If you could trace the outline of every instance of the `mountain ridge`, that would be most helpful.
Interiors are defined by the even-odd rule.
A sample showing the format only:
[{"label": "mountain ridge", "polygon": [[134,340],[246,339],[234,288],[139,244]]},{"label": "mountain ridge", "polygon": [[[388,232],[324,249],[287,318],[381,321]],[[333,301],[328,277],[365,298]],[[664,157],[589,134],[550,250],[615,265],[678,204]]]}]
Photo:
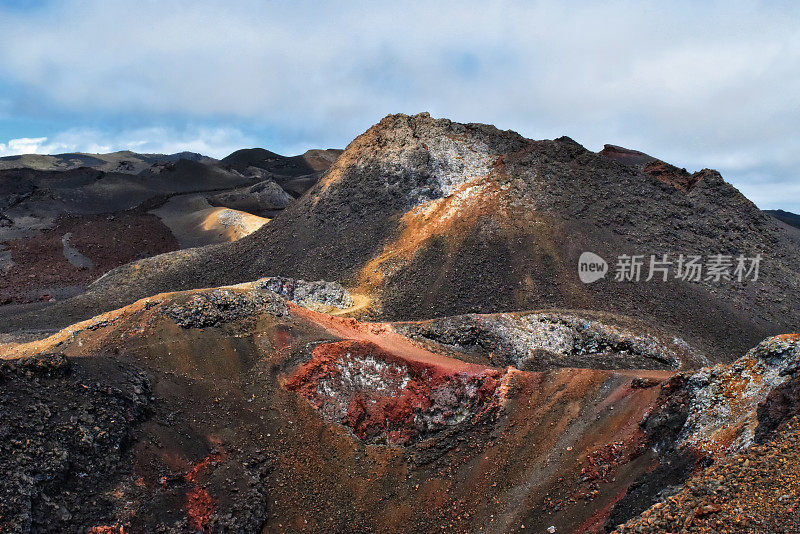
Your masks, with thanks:
[{"label": "mountain ridge", "polygon": [[[147,259],[112,271],[92,285],[86,295],[61,306],[83,309],[78,318],[161,291],[247,282],[267,275],[336,280],[371,296],[371,317],[394,320],[427,319],[450,315],[553,308],[606,310],[641,318],[674,331],[719,359],[745,350],[762,338],[797,326],[800,304],[791,289],[800,284],[797,269],[798,248],[784,231],[714,171],[706,169],[693,174],[697,179],[689,190],[589,150],[568,138],[537,142],[489,125],[455,123],[426,114],[389,115],[353,141],[313,188],[259,230],[238,242]],[[674,280],[664,283],[615,283],[611,280],[585,286],[577,278],[577,257],[587,249],[609,258],[622,254],[773,254],[759,281],[749,284],[697,284]]]}]

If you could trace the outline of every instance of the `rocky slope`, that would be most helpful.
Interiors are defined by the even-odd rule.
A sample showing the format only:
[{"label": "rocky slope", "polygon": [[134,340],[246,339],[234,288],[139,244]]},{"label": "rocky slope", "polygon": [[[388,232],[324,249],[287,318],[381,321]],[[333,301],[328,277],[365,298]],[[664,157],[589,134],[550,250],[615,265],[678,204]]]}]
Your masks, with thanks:
[{"label": "rocky slope", "polygon": [[[664,458],[690,459],[697,468],[684,487],[662,488],[647,483],[657,477],[650,474],[645,475],[618,504],[620,512],[644,512],[618,528],[618,532],[662,532],[678,525],[687,532],[795,532],[800,524],[800,487],[795,466],[800,447],[798,420],[800,404],[800,334],[789,334],[768,339],[731,364],[704,369],[692,375],[678,375],[663,385],[661,398],[640,425]],[[613,511],[608,526],[617,525]],[[638,508],[625,500],[639,500]],[[644,506],[647,494],[653,506]]]},{"label": "rocky slope", "polygon": [[[309,307],[350,303],[340,287],[330,283],[269,279],[241,286],[155,296],[76,325],[38,342],[3,345],[4,417],[13,422],[1,456],[13,478],[26,488],[5,501],[0,529],[32,523],[42,532],[95,528],[113,532],[260,531],[384,531],[435,530],[468,531],[477,523],[496,533],[525,527],[541,531],[554,523],[567,532],[585,523],[601,525],[614,498],[646,470],[654,458],[643,447],[638,422],[660,394],[656,385],[673,373],[647,370],[625,371],[562,368],[533,373],[482,364],[457,351],[439,352],[405,337],[389,323],[364,323],[298,306],[263,288],[272,286]],[[63,458],[39,455],[48,446],[79,463],[86,476],[70,477]],[[45,441],[52,432],[60,433],[57,444]],[[35,418],[24,417],[34,405]]]},{"label": "rocky slope", "polygon": [[[159,254],[114,268],[73,298],[0,307],[0,461],[6,481],[0,485],[0,531],[19,532],[541,532],[795,532],[800,522],[798,484],[800,373],[799,233],[758,210],[714,171],[689,172],[637,151],[609,145],[596,155],[568,138],[536,142],[486,125],[453,123],[423,115],[387,117],[351,143],[342,154],[324,150],[289,159],[264,150],[240,150],[216,166],[188,160],[158,163],[135,176],[83,168],[60,172],[0,171],[0,190],[12,232],[30,227],[8,243],[10,287],[18,291],[31,274],[80,288],[127,252],[187,244],[211,214],[234,211],[207,203],[221,184],[225,202],[274,200],[272,194],[310,185],[258,230],[232,242]],[[616,282],[612,275],[587,285],[580,281],[576,262],[585,250],[613,261],[618,254],[763,254],[758,280],[686,280]],[[102,230],[120,243],[101,247]],[[55,267],[36,268],[43,258]]]},{"label": "rocky slope", "polygon": [[[625,522],[624,531],[657,531],[677,516],[687,525],[741,524],[792,527],[792,472],[776,470],[797,455],[796,425],[800,335],[770,338],[734,363],[696,370],[702,356],[686,345],[630,320],[609,315],[588,317],[567,312],[440,319],[436,322],[364,323],[343,316],[359,300],[336,284],[273,278],[237,286],[157,295],[75,325],[41,341],[0,346],[5,434],[0,458],[13,485],[5,485],[0,528],[51,531],[135,532],[430,531],[512,531],[603,532]],[[607,369],[592,351],[585,351],[583,368],[556,365],[526,372],[489,356],[512,328],[526,329],[532,342],[547,343],[547,353],[572,355],[573,348],[601,347],[610,361],[628,361],[629,370]],[[741,511],[741,487],[753,488],[772,473],[785,477],[783,489],[766,478],[760,512]],[[656,370],[633,367],[645,352],[663,364]],[[679,371],[663,369],[670,355]],[[556,324],[556,336],[540,334]],[[318,312],[322,305],[339,315]]]},{"label": "rocky slope", "polygon": [[[371,316],[389,319],[423,319],[464,313],[563,308],[609,311],[634,316],[680,336],[715,360],[729,359],[768,335],[797,328],[800,311],[800,251],[796,237],[759,210],[713,170],[691,174],[660,164],[643,154],[630,161],[589,151],[567,138],[538,142],[485,125],[456,123],[424,115],[390,115],[352,142],[316,186],[254,234],[235,243],[177,255],[159,256],[115,271],[93,285],[85,296],[38,314],[35,321],[61,325],[160,291],[244,282],[267,276],[334,279],[371,297]],[[577,256],[589,249],[611,262],[620,254],[740,254],[765,257],[757,281],[690,282],[679,279],[635,283],[615,282],[611,276],[592,285],[583,285],[577,277]],[[2,329],[24,328],[29,320],[23,316],[3,319]]]}]

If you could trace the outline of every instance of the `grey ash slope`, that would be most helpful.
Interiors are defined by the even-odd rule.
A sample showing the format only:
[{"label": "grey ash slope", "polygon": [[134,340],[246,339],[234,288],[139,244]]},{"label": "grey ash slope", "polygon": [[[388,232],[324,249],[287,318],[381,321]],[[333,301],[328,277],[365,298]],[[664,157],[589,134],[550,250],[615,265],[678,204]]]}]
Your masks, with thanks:
[{"label": "grey ash slope", "polygon": [[[795,238],[710,169],[691,174],[670,167],[643,168],[652,161],[625,162],[589,151],[568,138],[537,142],[487,125],[455,123],[422,115],[390,115],[352,142],[315,187],[257,232],[238,242],[159,256],[118,268],[96,282],[85,295],[33,315],[2,318],[2,330],[68,323],[157,292],[236,283],[271,276],[334,280],[368,291],[376,300],[375,317],[396,320],[424,319],[458,314],[557,308],[607,311],[636,317],[682,337],[716,360],[731,358],[770,334],[796,330],[800,324],[800,248]],[[751,284],[633,283],[600,282],[586,287],[576,277],[577,257],[587,249],[611,259],[622,253],[764,254],[760,281]]]},{"label": "grey ash slope", "polygon": [[181,193],[229,189],[254,183],[251,178],[194,160],[181,159],[176,162],[160,162],[137,174],[110,172],[84,167],[59,171],[45,171],[26,168],[0,170],[0,213],[12,222],[4,233],[22,233],[31,228],[45,227],[59,214],[79,215],[109,213],[136,208],[144,203]]}]

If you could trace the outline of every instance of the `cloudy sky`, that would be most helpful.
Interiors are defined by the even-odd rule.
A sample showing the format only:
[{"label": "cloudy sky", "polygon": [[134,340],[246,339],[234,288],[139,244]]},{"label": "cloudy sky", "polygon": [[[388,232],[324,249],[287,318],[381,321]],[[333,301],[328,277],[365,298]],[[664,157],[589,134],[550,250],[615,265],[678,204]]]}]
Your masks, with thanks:
[{"label": "cloudy sky", "polygon": [[260,146],[289,155],[314,147],[341,147],[387,113],[429,111],[436,116],[471,122],[486,122],[539,139],[568,135],[594,151],[607,142],[639,149],[688,169],[715,168],[761,207],[800,210],[800,3],[791,1],[653,2],[634,1],[572,2],[457,1],[381,2],[234,1],[0,0],[0,155],[129,149],[147,152],[196,151],[219,157],[241,147]]}]

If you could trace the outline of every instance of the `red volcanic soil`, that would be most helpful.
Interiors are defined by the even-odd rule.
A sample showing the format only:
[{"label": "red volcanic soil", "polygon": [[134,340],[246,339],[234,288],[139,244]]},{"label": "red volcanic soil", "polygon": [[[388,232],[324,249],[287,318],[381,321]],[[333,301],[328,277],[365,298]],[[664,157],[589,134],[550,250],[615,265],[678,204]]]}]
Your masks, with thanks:
[{"label": "red volcanic soil", "polygon": [[421,365],[434,367],[442,372],[451,372],[478,373],[483,372],[486,368],[480,365],[468,363],[432,352],[413,343],[407,338],[393,330],[392,326],[387,323],[380,323],[360,322],[355,319],[330,315],[310,310],[288,301],[289,308],[293,315],[303,318],[324,328],[330,333],[338,338],[360,341],[373,344],[389,354],[400,355],[403,361],[412,365]]},{"label": "red volcanic soil", "polygon": [[187,513],[189,517],[189,524],[195,529],[203,532],[207,531],[208,523],[209,518],[216,509],[215,502],[207,491],[201,487],[197,487],[187,494]]},{"label": "red volcanic soil", "polygon": [[[37,233],[31,237],[16,239],[5,243],[14,263],[0,280],[0,303],[25,302],[50,299],[63,288],[71,286],[84,287],[107,271],[134,260],[179,249],[178,243],[168,228],[154,215],[131,212],[123,212],[112,215],[60,216],[53,227]],[[62,239],[66,233],[71,233],[70,244],[94,264],[94,268],[82,269],[70,263],[65,256]]]},{"label": "red volcanic soil", "polygon": [[350,318],[343,318],[312,311],[290,303],[291,314],[308,319],[345,341],[323,344],[314,348],[311,360],[298,368],[286,381],[285,387],[307,398],[327,419],[348,426],[362,440],[405,444],[449,424],[456,420],[482,415],[498,404],[490,402],[499,387],[500,371],[440,355],[415,345],[383,323],[362,323]]},{"label": "red volcanic soil", "polygon": [[425,433],[435,431],[468,417],[476,417],[499,405],[487,405],[498,389],[500,372],[494,369],[485,369],[480,373],[452,372],[452,367],[405,359],[384,351],[374,344],[350,341],[318,345],[313,351],[311,360],[298,368],[286,382],[285,387],[304,396],[328,419],[351,428],[359,438],[369,441],[384,441],[394,445],[405,444]]}]

